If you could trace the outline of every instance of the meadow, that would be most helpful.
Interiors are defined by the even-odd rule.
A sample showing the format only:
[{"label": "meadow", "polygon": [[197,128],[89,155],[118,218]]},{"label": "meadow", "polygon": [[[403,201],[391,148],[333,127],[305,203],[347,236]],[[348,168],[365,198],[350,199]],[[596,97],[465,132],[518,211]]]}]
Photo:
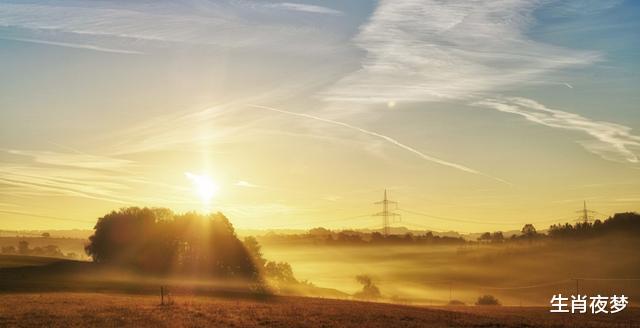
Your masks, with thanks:
[{"label": "meadow", "polygon": [[[637,238],[626,235],[607,235],[588,239],[535,240],[520,242],[450,245],[427,244],[419,245],[342,245],[315,243],[262,243],[262,253],[267,260],[290,263],[297,280],[314,284],[299,284],[303,289],[274,290],[275,294],[255,293],[250,285],[232,280],[198,279],[191,280],[186,277],[159,277],[83,261],[19,255],[0,255],[0,327],[83,327],[90,326],[135,327],[143,326],[178,327],[222,326],[229,327],[496,327],[640,327],[640,310],[637,302],[640,292],[638,281],[633,279],[640,270],[640,259],[636,256]],[[631,303],[625,310],[614,315],[568,314],[550,313],[549,297],[558,293],[569,295],[576,293],[591,295],[627,295]],[[355,279],[365,274],[381,293],[369,303],[355,297],[363,290],[362,280]],[[497,297],[502,306],[476,306],[477,297],[487,294]],[[160,305],[159,286],[165,286],[169,292]],[[447,305],[452,299],[466,305]]]},{"label": "meadow", "polygon": [[[640,327],[640,309],[632,305],[616,315],[578,315],[549,313],[548,297],[555,292],[572,293],[574,286],[572,281],[556,285],[519,289],[482,289],[478,285],[513,286],[575,274],[612,275],[634,274],[639,265],[627,240],[618,239],[615,243],[610,240],[597,240],[561,245],[543,243],[535,245],[462,247],[446,246],[433,246],[421,248],[400,246],[370,247],[342,247],[315,245],[264,245],[263,250],[267,257],[292,263],[297,279],[307,279],[320,287],[330,287],[352,294],[362,288],[353,277],[358,274],[370,274],[384,296],[376,302],[355,301],[346,294],[345,299],[318,298],[294,296],[271,296],[257,297],[233,288],[228,282],[201,284],[197,287],[189,282],[166,281],[108,273],[87,262],[15,255],[0,255],[0,289],[0,327],[84,327],[91,326],[124,327],[154,326],[159,327],[391,327]],[[473,306],[475,299],[485,292],[497,296],[504,306]],[[171,305],[161,305],[158,288],[164,284],[170,284]],[[637,283],[626,282],[622,287],[633,303],[637,296]],[[583,292],[598,292],[596,282],[583,282]],[[463,301],[468,306],[444,306],[450,297]],[[599,292],[612,293],[611,283],[599,285]],[[605,252],[615,252],[617,257],[606,256]],[[450,290],[450,281],[456,281]]]},{"label": "meadow", "polygon": [[0,327],[129,327],[151,326],[158,327],[452,327],[637,327],[640,311],[636,308],[611,316],[575,315],[561,315],[548,313],[546,308],[534,307],[420,307],[339,300],[293,297],[277,297],[266,301],[238,298],[223,298],[188,296],[176,296],[173,305],[160,305],[158,296],[96,293],[45,293],[21,294],[0,294]]}]

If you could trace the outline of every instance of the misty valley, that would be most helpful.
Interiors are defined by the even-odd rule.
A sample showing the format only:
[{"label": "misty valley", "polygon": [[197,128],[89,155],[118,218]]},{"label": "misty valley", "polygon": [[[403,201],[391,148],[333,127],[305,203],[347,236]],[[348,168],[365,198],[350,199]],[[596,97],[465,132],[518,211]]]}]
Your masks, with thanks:
[{"label": "misty valley", "polygon": [[[113,212],[100,219],[88,240],[77,236],[64,237],[65,232],[36,233],[0,238],[3,253],[0,257],[0,289],[7,291],[33,290],[45,286],[47,290],[119,290],[156,294],[158,286],[166,286],[175,293],[202,294],[296,295],[420,305],[475,304],[480,296],[491,295],[502,305],[545,306],[553,294],[587,293],[591,294],[624,293],[634,305],[640,294],[635,276],[640,270],[640,260],[636,253],[639,246],[640,216],[633,213],[620,213],[602,221],[551,226],[540,233],[531,224],[506,236],[501,231],[456,236],[429,231],[415,231],[385,235],[380,231],[332,230],[321,228],[295,232],[265,231],[251,236],[238,234],[223,214],[203,216],[195,213],[177,214],[165,209],[128,208]],[[43,250],[55,251],[47,255]]]}]

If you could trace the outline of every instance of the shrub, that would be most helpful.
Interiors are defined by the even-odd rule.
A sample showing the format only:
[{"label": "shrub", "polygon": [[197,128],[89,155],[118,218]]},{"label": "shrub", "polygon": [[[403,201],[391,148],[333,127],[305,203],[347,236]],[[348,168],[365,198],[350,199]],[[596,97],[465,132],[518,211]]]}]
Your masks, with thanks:
[{"label": "shrub", "polygon": [[379,289],[373,282],[371,277],[367,275],[358,275],[355,280],[363,285],[363,289],[361,291],[354,293],[354,297],[358,299],[369,300],[375,300],[380,298],[381,294]]},{"label": "shrub", "polygon": [[477,301],[476,304],[477,305],[486,306],[484,305],[496,306],[501,305],[498,299],[491,295],[482,295],[484,296],[480,296]]}]

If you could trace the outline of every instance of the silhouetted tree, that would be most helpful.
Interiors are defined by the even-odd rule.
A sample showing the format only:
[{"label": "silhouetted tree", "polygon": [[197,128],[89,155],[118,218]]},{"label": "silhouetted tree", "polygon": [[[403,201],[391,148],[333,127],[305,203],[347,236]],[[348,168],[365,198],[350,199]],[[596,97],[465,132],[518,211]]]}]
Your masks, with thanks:
[{"label": "silhouetted tree", "polygon": [[331,236],[332,232],[326,228],[318,227],[319,228],[314,228],[309,230],[308,234],[312,236],[319,237],[323,239],[327,239],[326,238]]},{"label": "silhouetted tree", "polygon": [[13,246],[3,246],[1,249],[1,253],[6,254],[16,254],[17,252],[16,248]]},{"label": "silhouetted tree", "polygon": [[476,239],[480,242],[487,242],[491,240],[491,234],[490,232],[486,232],[482,234]]},{"label": "silhouetted tree", "polygon": [[167,209],[131,207],[112,212],[99,219],[95,227],[95,233],[90,238],[90,242],[85,249],[95,262],[119,266],[149,272],[162,274],[169,273],[185,273],[193,275],[207,275],[259,279],[259,271],[245,245],[238,239],[231,224],[223,214],[217,213],[204,216],[193,212],[177,216]]},{"label": "silhouetted tree", "polygon": [[20,240],[18,244],[18,254],[24,255],[28,255],[30,253],[29,244],[27,241],[23,240]]},{"label": "silhouetted tree", "polygon": [[52,257],[64,257],[64,255],[63,253],[58,246],[54,245],[48,245],[42,248],[42,250],[43,254],[41,255]]},{"label": "silhouetted tree", "polygon": [[261,269],[265,269],[264,268],[266,264],[266,261],[261,251],[261,247],[258,242],[256,238],[252,236],[249,236],[244,238],[244,244],[247,250],[252,257],[256,266]]},{"label": "silhouetted tree", "polygon": [[603,235],[612,233],[636,236],[640,231],[640,215],[632,212],[617,213],[603,221],[599,220],[595,220],[592,224],[588,222],[579,222],[574,225],[568,223],[556,225],[556,224],[550,226],[548,236],[555,238],[583,238]]},{"label": "silhouetted tree", "polygon": [[476,303],[476,305],[492,305],[494,306],[501,305],[498,299],[491,295],[484,295],[479,297]]},{"label": "silhouetted tree", "polygon": [[537,232],[535,228],[532,224],[525,224],[522,229],[521,231],[522,235],[529,238],[532,237],[536,236]]},{"label": "silhouetted tree", "polygon": [[363,285],[363,289],[360,291],[354,294],[355,299],[356,298],[368,300],[374,300],[380,298],[381,294],[379,289],[373,282],[370,276],[366,275],[358,275],[355,280]]},{"label": "silhouetted tree", "polygon": [[265,277],[269,279],[271,283],[276,289],[281,290],[288,285],[298,284],[298,282],[295,278],[293,271],[289,263],[283,262],[278,262],[268,261],[265,266]]}]

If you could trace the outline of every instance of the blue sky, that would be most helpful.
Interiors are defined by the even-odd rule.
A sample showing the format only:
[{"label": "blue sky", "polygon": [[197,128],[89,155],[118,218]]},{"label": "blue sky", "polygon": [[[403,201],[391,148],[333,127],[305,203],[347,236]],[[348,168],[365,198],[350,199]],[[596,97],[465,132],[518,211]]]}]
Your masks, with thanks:
[{"label": "blue sky", "polygon": [[[266,227],[290,224],[312,225],[325,219],[375,211],[370,205],[385,187],[411,208],[436,214],[508,222],[570,216],[584,198],[604,213],[636,209],[640,203],[640,131],[638,49],[640,5],[631,1],[290,1],[0,1],[0,125],[0,227],[49,226],[52,222],[38,216],[92,218],[122,205],[167,206],[179,210],[203,210],[184,172],[193,172],[214,178],[221,191],[213,206],[236,217],[241,227]],[[445,222],[427,222],[438,229],[482,230],[484,225],[449,225]],[[59,221],[60,227],[78,227],[78,222]],[[352,224],[364,227],[373,223],[367,218]]]}]

